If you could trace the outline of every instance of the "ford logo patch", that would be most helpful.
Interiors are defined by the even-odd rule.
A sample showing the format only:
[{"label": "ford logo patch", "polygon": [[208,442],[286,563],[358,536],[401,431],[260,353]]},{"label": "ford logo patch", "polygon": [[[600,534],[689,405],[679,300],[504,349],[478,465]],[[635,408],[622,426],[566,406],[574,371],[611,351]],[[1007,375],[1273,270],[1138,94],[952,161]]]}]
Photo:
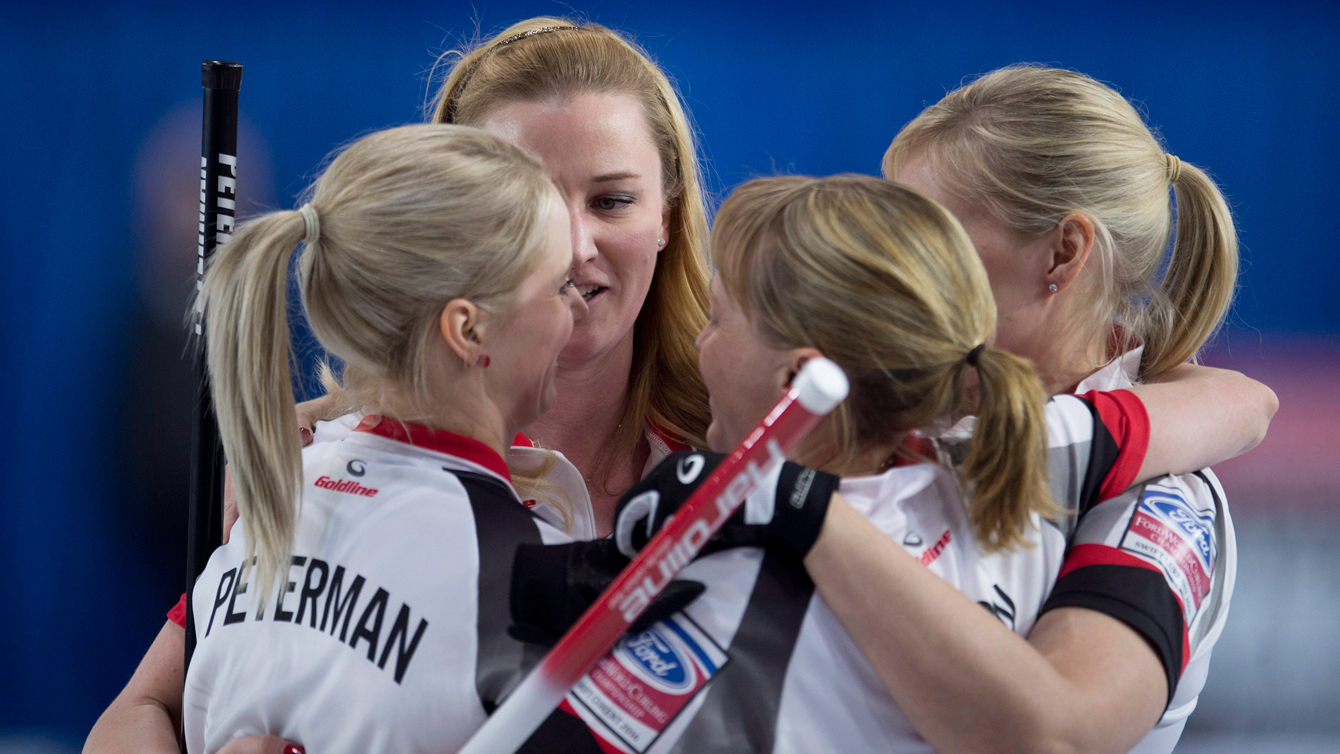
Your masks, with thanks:
[{"label": "ford logo patch", "polygon": [[687,691],[694,687],[696,676],[694,669],[672,644],[669,639],[653,628],[638,634],[627,637],[615,653],[623,656],[624,664],[652,686],[671,693]]}]

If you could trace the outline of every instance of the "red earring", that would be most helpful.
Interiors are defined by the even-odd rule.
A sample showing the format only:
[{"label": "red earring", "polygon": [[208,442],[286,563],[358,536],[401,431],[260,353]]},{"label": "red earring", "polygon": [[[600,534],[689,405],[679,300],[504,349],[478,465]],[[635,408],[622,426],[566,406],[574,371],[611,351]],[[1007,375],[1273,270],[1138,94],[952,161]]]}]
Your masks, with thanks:
[{"label": "red earring", "polygon": [[477,358],[477,364],[483,368],[487,368],[490,364],[490,358],[486,355]]}]

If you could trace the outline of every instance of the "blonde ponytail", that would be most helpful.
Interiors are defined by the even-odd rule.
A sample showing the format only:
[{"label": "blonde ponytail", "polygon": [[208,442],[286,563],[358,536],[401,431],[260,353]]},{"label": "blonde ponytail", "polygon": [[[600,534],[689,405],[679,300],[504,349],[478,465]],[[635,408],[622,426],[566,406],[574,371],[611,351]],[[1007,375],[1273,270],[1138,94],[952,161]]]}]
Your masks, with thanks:
[{"label": "blonde ponytail", "polygon": [[262,604],[292,555],[302,479],[299,439],[294,431],[287,298],[288,272],[294,248],[313,230],[297,262],[303,312],[322,347],[345,364],[340,396],[352,406],[405,421],[423,420],[450,394],[450,383],[463,369],[437,337],[439,313],[450,300],[466,297],[482,309],[504,315],[518,284],[534,268],[546,214],[561,199],[538,160],[496,136],[465,126],[422,125],[391,129],[364,137],[335,158],[309,191],[310,201],[302,210],[270,213],[245,224],[217,253],[206,272],[200,295],[206,326],[207,361],[221,437],[237,493],[239,512],[248,544],[247,562],[256,556],[258,599]]},{"label": "blonde ponytail", "polygon": [[[1168,154],[1137,111],[1121,94],[1082,73],[1037,66],[1009,66],[989,73],[953,91],[920,114],[895,137],[881,165],[886,178],[894,179],[913,156],[926,158],[948,187],[969,201],[978,202],[1006,226],[1028,239],[1050,232],[1068,215],[1079,213],[1091,219],[1097,236],[1092,258],[1099,276],[1091,306],[1080,321],[1070,323],[1092,344],[1089,367],[1096,368],[1114,355],[1106,350],[1116,332],[1120,351],[1145,343],[1141,377],[1147,379],[1194,357],[1222,320],[1232,299],[1237,269],[1237,240],[1230,211],[1213,182],[1199,169]],[[1175,230],[1169,184],[1174,185],[1177,207]],[[1158,272],[1166,266],[1168,271],[1160,284]]]},{"label": "blonde ponytail", "polygon": [[963,228],[943,207],[912,189],[868,176],[840,175],[822,179],[795,176],[758,179],[742,185],[723,203],[714,224],[711,248],[724,288],[766,339],[783,348],[813,347],[841,366],[851,379],[851,393],[829,421],[841,447],[827,470],[847,474],[876,453],[893,454],[911,430],[948,423],[968,404],[968,370],[976,362],[981,389],[979,426],[962,472],[976,538],[985,549],[996,550],[1020,544],[1033,514],[1049,515],[1055,512],[1047,482],[1044,395],[1040,381],[1027,361],[982,345],[994,334],[997,314],[986,272]]},{"label": "blonde ponytail", "polygon": [[271,213],[247,224],[215,255],[201,293],[206,313],[207,360],[212,394],[222,442],[226,452],[248,546],[245,563],[256,557],[257,600],[263,605],[280,567],[291,554],[297,516],[295,499],[301,472],[301,445],[293,430],[294,403],[289,365],[291,357],[287,294],[289,263],[294,249],[304,235],[304,220],[297,211]]},{"label": "blonde ponytail", "polygon": [[1030,514],[1035,512],[1045,518],[1060,512],[1052,503],[1048,484],[1047,439],[1044,408],[1047,397],[1039,378],[1026,360],[999,349],[986,348],[978,358],[976,368],[979,378],[979,398],[977,421],[961,471],[970,488],[973,502],[970,514],[975,536],[988,551],[1013,547],[1022,544]]},{"label": "blonde ponytail", "polygon": [[[1178,160],[1176,172],[1170,176],[1176,200],[1176,226],[1171,256],[1161,286],[1161,295],[1151,304],[1149,321],[1144,332],[1145,345],[1140,372],[1142,379],[1148,379],[1195,358],[1200,348],[1215,332],[1232,300],[1239,261],[1238,243],[1230,209],[1216,184],[1198,167]],[[1169,163],[1178,159],[1170,154]]]}]

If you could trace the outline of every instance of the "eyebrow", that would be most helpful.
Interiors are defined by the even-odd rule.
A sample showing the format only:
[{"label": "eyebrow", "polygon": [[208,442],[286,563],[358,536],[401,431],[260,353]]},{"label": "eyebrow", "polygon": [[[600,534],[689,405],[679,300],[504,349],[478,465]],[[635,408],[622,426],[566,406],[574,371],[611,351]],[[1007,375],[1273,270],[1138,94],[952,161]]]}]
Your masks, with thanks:
[{"label": "eyebrow", "polygon": [[628,171],[604,174],[597,176],[592,179],[593,182],[598,183],[612,182],[621,180],[641,178],[640,174]]}]

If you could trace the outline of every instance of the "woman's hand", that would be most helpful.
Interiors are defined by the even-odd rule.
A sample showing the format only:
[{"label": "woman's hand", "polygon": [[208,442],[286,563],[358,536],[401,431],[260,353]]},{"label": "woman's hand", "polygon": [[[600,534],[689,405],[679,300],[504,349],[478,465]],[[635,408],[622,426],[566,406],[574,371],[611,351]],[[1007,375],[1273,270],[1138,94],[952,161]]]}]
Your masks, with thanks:
[{"label": "woman's hand", "polygon": [[219,750],[218,754],[305,754],[305,750],[302,746],[275,736],[267,735],[253,735],[234,739]]},{"label": "woman's hand", "polygon": [[[313,442],[316,422],[327,420],[335,404],[335,399],[329,395],[298,404],[296,408],[296,416],[301,445],[305,447]],[[222,543],[226,544],[229,540],[231,529],[238,518],[237,500],[228,469],[225,465],[224,494],[224,505]]]}]

